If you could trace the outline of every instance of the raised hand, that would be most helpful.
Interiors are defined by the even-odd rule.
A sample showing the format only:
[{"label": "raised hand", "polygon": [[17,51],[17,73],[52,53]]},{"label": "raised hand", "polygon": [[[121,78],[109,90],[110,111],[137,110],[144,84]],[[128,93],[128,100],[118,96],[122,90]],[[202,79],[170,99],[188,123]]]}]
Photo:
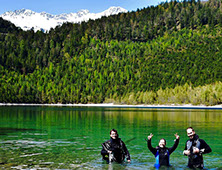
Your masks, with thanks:
[{"label": "raised hand", "polygon": [[148,135],[148,140],[152,140],[150,139],[154,136],[153,135],[151,132],[149,136]]},{"label": "raised hand", "polygon": [[178,139],[180,138],[178,134],[176,134],[178,133],[174,134],[177,140]]}]

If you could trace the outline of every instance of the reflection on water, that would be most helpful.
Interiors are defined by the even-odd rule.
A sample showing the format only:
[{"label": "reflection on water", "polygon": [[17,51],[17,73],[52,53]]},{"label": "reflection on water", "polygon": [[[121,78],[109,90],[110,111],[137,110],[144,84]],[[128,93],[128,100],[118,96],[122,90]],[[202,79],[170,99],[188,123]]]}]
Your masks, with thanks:
[{"label": "reflection on water", "polygon": [[[160,138],[164,137],[167,141],[167,146],[170,147],[174,144],[174,135],[177,131],[181,138],[180,143],[176,151],[172,154],[171,159],[172,169],[186,169],[187,157],[183,156],[182,154],[187,138],[185,129],[189,126],[193,126],[200,137],[204,139],[211,147],[214,152],[204,155],[205,164],[208,169],[221,167],[222,153],[222,145],[221,141],[222,135],[221,127],[222,123],[222,115],[221,110],[184,110],[129,108],[70,107],[17,107],[13,106],[9,107],[5,106],[0,108],[0,168],[14,168],[23,169],[31,168],[38,169],[42,168],[73,169],[153,169],[154,160],[154,156],[148,151],[146,141],[147,135],[152,132],[154,135],[152,142],[153,146],[157,145]],[[127,147],[131,155],[132,163],[114,164],[106,164],[102,162],[100,153],[101,147],[101,143],[109,139],[109,132],[111,128],[116,128]]]}]

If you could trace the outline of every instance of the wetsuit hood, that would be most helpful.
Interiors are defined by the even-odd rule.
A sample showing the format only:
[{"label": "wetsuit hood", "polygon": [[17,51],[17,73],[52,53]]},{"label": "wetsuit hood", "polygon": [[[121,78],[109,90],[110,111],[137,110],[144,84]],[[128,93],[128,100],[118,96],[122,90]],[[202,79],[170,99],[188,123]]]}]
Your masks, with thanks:
[{"label": "wetsuit hood", "polygon": [[116,137],[118,138],[114,139],[110,137],[110,139],[111,143],[115,143],[121,140],[119,139],[121,138]]},{"label": "wetsuit hood", "polygon": [[195,141],[200,138],[199,137],[197,134],[195,134],[193,135],[195,136],[191,139],[189,140],[191,141]]}]

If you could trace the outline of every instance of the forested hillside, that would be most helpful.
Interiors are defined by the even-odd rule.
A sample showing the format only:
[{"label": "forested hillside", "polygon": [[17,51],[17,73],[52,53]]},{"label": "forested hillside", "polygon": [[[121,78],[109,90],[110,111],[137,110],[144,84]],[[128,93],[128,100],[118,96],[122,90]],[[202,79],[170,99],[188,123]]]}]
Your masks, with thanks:
[{"label": "forested hillside", "polygon": [[11,26],[6,26],[15,30],[5,29],[6,22],[1,19],[0,26],[0,102],[27,103],[93,103],[112,102],[132,104],[142,104],[185,103],[213,105],[222,103],[222,6],[220,1],[214,0],[203,3],[199,1],[190,1],[162,3],[157,6],[153,6],[135,11],[107,17],[78,24],[67,23],[50,31],[46,34],[40,31],[36,33],[32,30],[25,32]]}]

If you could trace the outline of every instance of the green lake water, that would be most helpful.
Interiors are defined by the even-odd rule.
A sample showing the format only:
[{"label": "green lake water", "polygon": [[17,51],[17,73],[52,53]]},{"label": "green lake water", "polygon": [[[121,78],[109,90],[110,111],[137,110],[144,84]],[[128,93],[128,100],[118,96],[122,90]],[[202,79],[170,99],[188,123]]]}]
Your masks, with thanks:
[{"label": "green lake water", "polygon": [[[171,155],[170,162],[172,166],[170,169],[186,169],[187,161],[187,157],[182,155],[187,138],[186,133],[186,127],[192,126],[195,130],[197,134],[209,144],[214,152],[204,155],[204,161],[206,169],[222,169],[222,110],[218,110],[176,109],[177,110],[165,109],[134,108],[85,107],[70,107],[38,106],[0,106],[0,169],[10,169],[14,168],[19,169],[107,169],[111,170],[116,169],[154,169],[155,158],[148,149],[145,139],[150,133],[154,134],[152,141],[152,146],[157,146],[159,139],[164,137],[167,141],[167,146],[171,147],[174,142],[176,131],[180,136],[180,142],[178,147],[175,152]],[[130,153],[132,159],[131,163],[115,164],[108,165],[102,161],[100,153],[102,143],[110,138],[109,131],[113,128],[117,129],[120,137],[125,143]]]}]

